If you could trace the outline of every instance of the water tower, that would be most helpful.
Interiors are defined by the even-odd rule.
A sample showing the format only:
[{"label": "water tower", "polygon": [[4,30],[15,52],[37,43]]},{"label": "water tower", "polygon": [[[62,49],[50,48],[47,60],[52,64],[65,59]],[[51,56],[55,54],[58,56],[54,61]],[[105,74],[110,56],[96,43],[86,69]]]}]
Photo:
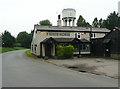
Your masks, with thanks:
[{"label": "water tower", "polygon": [[74,26],[75,21],[76,17],[76,13],[75,9],[69,8],[65,9],[63,9],[62,14],[63,26]]},{"label": "water tower", "polygon": [[120,0],[118,3],[118,15],[120,18]]}]

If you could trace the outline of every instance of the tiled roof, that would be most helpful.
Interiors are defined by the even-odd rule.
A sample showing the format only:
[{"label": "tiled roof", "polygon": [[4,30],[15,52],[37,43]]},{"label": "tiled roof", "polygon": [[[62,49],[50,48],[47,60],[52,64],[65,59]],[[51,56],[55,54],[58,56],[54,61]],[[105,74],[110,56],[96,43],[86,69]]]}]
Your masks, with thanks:
[{"label": "tiled roof", "polygon": [[95,32],[97,32],[100,33],[98,32],[103,33],[107,33],[111,31],[105,28],[97,28],[83,27],[65,27],[51,26],[45,26],[35,25],[35,29],[37,29],[37,31],[51,31],[64,32],[91,32],[89,31]]},{"label": "tiled roof", "polygon": [[78,40],[80,42],[91,42],[85,39],[80,39],[80,40],[76,38],[55,38],[49,37],[51,38],[47,38],[42,41],[44,43],[51,39],[56,42],[60,42],[60,43],[64,42],[62,43],[67,42],[72,42],[74,40]]},{"label": "tiled roof", "polygon": [[69,42],[73,41],[74,38],[53,38],[55,41],[60,42]]}]

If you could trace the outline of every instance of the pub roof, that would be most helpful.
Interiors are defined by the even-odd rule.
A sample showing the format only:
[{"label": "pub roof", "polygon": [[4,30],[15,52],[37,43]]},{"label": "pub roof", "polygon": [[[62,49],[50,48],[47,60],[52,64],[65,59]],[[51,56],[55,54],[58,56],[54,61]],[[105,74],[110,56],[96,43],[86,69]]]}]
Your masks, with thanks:
[{"label": "pub roof", "polygon": [[110,32],[110,30],[105,28],[99,28],[91,27],[93,28],[89,27],[74,27],[60,26],[62,27],[54,26],[45,26],[35,25],[34,28],[35,29],[38,31],[42,31],[53,32],[91,32],[102,33],[106,33]]},{"label": "pub roof", "polygon": [[53,41],[62,43],[67,42],[71,42],[75,40],[79,41],[80,42],[88,42],[86,43],[91,42],[86,39],[82,39],[74,38],[55,38],[49,37],[51,38],[47,38],[42,41],[42,43],[44,43],[50,40],[54,40]]}]

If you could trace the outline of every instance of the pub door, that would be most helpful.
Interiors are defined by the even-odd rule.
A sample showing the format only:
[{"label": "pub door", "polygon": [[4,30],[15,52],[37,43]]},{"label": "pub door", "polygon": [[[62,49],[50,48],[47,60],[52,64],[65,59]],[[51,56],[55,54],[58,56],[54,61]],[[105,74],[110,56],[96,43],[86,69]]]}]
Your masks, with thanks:
[{"label": "pub door", "polygon": [[52,47],[52,44],[51,43],[47,43],[46,45],[45,43],[45,56],[49,57],[53,56],[51,54]]}]

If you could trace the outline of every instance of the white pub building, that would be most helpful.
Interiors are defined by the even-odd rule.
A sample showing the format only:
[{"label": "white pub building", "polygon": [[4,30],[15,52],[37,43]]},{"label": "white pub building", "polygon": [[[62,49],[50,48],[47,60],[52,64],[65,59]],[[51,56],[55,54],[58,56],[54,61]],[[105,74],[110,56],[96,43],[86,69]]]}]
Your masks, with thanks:
[{"label": "white pub building", "polygon": [[56,50],[57,45],[64,45],[62,46],[73,45],[74,47],[74,54],[75,56],[82,55],[90,55],[90,51],[91,39],[97,38],[101,38],[105,36],[108,32],[110,32],[109,30],[105,28],[83,27],[78,27],[74,26],[75,21],[76,17],[76,11],[73,9],[67,8],[69,9],[63,9],[62,15],[63,25],[64,26],[61,26],[61,22],[60,15],[58,17],[58,22],[57,20],[58,26],[45,26],[35,25],[34,28],[34,32],[33,39],[31,45],[31,52],[35,55],[39,57],[52,57],[57,56]]}]

